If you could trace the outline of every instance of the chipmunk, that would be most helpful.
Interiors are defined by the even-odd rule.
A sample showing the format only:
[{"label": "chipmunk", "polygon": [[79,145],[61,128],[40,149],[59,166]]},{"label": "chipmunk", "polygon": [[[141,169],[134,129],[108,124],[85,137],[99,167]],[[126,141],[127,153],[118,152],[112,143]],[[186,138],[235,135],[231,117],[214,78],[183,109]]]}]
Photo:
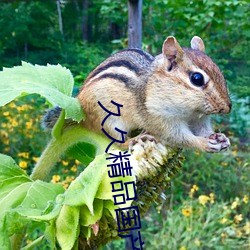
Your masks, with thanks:
[{"label": "chipmunk", "polygon": [[204,52],[205,48],[203,41],[200,37],[194,36],[191,41],[191,48],[182,48],[174,36],[168,36],[164,42],[162,48],[162,54],[155,57],[140,49],[126,49],[112,55],[93,70],[88,76],[77,97],[86,114],[86,119],[82,125],[101,134],[101,123],[108,114],[99,106],[98,101],[109,111],[117,113],[117,106],[110,101],[123,105],[121,109],[121,116],[109,116],[104,123],[103,127],[108,134],[114,138],[121,138],[121,134],[114,128],[127,132],[127,142],[132,142],[129,138],[131,131],[138,129],[145,131],[139,137],[152,136],[158,141],[165,145],[196,148],[208,152],[218,152],[226,149],[231,145],[228,139],[223,133],[214,133],[210,120],[210,114],[226,114],[230,112],[232,106],[225,80],[219,68]]}]

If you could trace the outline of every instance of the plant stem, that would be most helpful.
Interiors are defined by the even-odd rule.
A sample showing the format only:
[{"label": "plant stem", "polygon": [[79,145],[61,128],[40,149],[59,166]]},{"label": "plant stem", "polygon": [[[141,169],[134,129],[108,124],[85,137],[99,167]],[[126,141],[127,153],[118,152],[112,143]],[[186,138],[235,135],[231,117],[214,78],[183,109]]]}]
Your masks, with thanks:
[{"label": "plant stem", "polygon": [[93,144],[96,148],[96,155],[104,153],[107,146],[110,142],[108,138],[100,134],[91,131],[79,125],[75,125],[64,130],[60,138],[52,138],[44,151],[38,161],[30,177],[34,180],[40,179],[41,180],[46,180],[46,179],[58,160],[59,160],[62,154],[71,146],[79,142],[83,142]]}]

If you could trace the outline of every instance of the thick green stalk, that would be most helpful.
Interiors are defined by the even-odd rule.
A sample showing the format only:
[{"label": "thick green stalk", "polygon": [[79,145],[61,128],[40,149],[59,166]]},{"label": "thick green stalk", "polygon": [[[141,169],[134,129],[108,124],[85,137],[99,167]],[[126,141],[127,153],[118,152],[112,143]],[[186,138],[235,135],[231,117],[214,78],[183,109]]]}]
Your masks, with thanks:
[{"label": "thick green stalk", "polygon": [[104,136],[91,131],[79,125],[75,125],[64,130],[62,135],[58,138],[52,138],[44,151],[38,161],[30,177],[34,180],[40,179],[45,181],[49,174],[57,162],[60,158],[62,154],[64,154],[67,149],[73,145],[79,142],[83,142],[93,144],[96,148],[96,155],[104,153],[106,148],[110,142],[108,138]]}]

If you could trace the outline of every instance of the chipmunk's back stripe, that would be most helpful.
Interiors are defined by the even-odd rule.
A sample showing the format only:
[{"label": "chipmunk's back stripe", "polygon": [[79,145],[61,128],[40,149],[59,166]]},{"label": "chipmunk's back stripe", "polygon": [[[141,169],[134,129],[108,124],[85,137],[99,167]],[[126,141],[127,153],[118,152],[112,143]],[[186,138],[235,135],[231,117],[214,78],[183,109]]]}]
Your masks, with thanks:
[{"label": "chipmunk's back stripe", "polygon": [[97,78],[95,79],[98,80],[108,78],[114,79],[122,82],[126,84],[126,86],[129,82],[129,78],[128,78],[125,76],[121,74],[117,74],[108,73],[104,74]]},{"label": "chipmunk's back stripe", "polygon": [[112,61],[103,66],[100,67],[96,69],[93,73],[91,77],[94,77],[103,71],[104,71],[109,68],[114,67],[124,67],[136,73],[137,74],[139,74],[140,70],[137,66],[133,64],[126,60],[118,60],[116,61]]},{"label": "chipmunk's back stripe", "polygon": [[145,57],[149,62],[153,62],[154,61],[154,57],[147,53],[142,50],[134,48],[130,49],[126,49],[126,51],[129,51],[137,53]]}]

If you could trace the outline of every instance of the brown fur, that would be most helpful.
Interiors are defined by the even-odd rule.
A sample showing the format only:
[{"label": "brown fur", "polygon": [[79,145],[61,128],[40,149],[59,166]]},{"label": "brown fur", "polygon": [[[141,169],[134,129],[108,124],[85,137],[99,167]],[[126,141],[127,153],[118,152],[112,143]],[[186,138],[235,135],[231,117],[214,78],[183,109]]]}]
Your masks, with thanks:
[{"label": "brown fur", "polygon": [[[145,52],[138,50],[125,50],[113,55],[98,66],[87,78],[78,96],[78,98],[87,115],[84,125],[93,130],[101,132],[101,124],[107,113],[96,103],[100,101],[104,107],[113,112],[117,112],[117,107],[112,104],[111,100],[123,105],[120,117],[109,117],[104,124],[104,128],[109,134],[115,138],[120,138],[120,134],[114,129],[116,127],[129,133],[135,129],[142,129],[148,132],[158,140],[165,144],[173,145],[183,147],[195,147],[209,152],[218,151],[223,147],[221,142],[217,143],[215,147],[208,138],[213,132],[208,118],[208,114],[215,113],[226,113],[230,112],[231,104],[224,77],[215,63],[206,55],[202,52],[205,48],[202,40],[198,36],[192,39],[191,46],[197,49],[182,49],[174,37],[168,37],[163,45],[163,53],[155,58]],[[201,87],[194,86],[190,81],[189,77],[189,73],[195,70],[200,70],[206,74],[207,82]]]}]

